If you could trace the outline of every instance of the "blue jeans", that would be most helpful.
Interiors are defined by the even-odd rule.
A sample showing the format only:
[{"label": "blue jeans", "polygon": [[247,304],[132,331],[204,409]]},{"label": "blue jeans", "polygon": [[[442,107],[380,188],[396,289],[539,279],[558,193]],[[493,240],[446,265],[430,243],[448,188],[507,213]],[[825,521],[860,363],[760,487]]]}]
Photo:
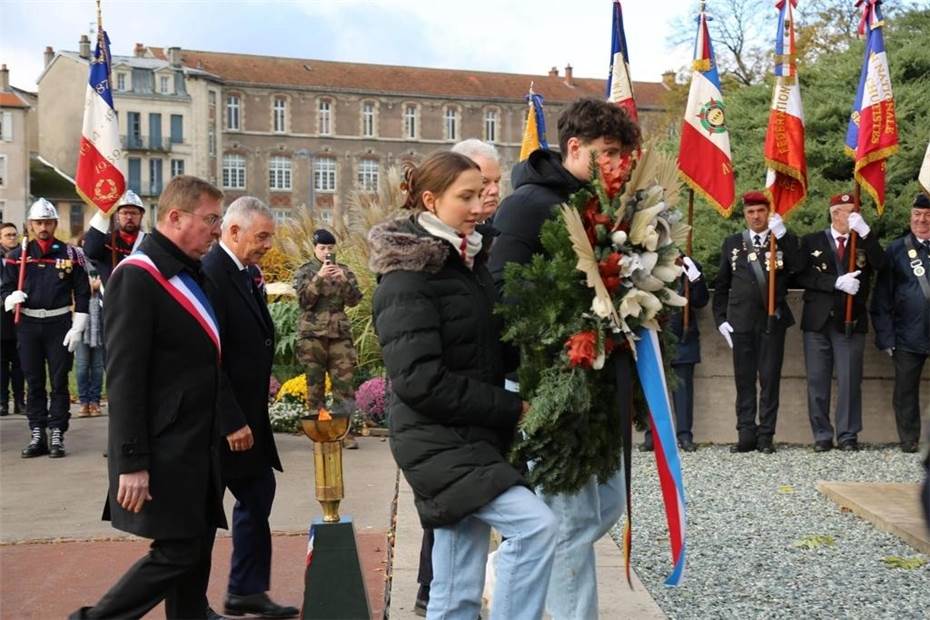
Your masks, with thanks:
[{"label": "blue jeans", "polygon": [[79,399],[82,404],[99,403],[101,396],[105,358],[105,350],[103,346],[90,348],[85,342],[80,342],[75,349],[75,365]]},{"label": "blue jeans", "polygon": [[525,487],[515,485],[475,512],[452,526],[435,528],[432,558],[433,576],[427,613],[428,620],[474,620],[480,613],[491,527],[499,531],[504,538],[496,557],[496,579],[491,616],[491,620],[538,620],[542,617],[553,558],[555,539],[558,528],[555,518],[544,502]]},{"label": "blue jeans", "polygon": [[612,477],[600,484],[594,476],[578,492],[571,494],[540,495],[558,519],[558,534],[552,571],[546,602],[546,610],[554,620],[579,620],[596,619],[598,615],[597,583],[594,544],[616,524],[625,510],[625,485],[622,468]]}]

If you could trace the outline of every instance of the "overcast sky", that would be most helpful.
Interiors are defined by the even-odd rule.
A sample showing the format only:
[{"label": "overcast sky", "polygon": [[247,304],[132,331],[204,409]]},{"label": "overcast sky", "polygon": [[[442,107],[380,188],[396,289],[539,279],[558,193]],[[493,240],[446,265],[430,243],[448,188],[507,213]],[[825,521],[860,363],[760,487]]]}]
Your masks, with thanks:
[{"label": "overcast sky", "polygon": [[[609,59],[612,0],[233,0],[103,0],[104,26],[111,38],[113,54],[131,54],[135,42],[157,46],[343,61],[542,74],[552,66],[573,65],[577,77],[606,78]],[[58,50],[76,50],[80,34],[88,32],[97,15],[94,0],[0,0],[0,61],[10,68],[12,85],[35,91],[35,82],[42,69],[42,52],[47,44]],[[623,0],[624,14],[633,80],[660,81],[663,70],[677,70],[691,59],[690,45],[675,47],[668,44],[674,20],[696,11],[698,0]]]}]

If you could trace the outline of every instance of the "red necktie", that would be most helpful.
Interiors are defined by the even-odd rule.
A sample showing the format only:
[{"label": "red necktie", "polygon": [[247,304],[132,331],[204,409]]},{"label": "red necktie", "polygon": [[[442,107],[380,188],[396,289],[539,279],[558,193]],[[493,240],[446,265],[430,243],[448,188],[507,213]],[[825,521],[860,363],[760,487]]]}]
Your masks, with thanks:
[{"label": "red necktie", "polygon": [[846,238],[842,236],[837,238],[837,254],[838,258],[841,263],[845,260],[845,246]]}]

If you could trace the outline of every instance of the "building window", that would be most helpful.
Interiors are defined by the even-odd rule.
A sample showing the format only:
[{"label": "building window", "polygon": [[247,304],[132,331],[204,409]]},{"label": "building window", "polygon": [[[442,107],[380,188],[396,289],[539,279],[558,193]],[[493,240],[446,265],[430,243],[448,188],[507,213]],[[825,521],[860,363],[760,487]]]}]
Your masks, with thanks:
[{"label": "building window", "polygon": [[161,149],[163,144],[162,139],[162,123],[161,125],[162,115],[159,113],[149,113],[149,147],[153,149]]},{"label": "building window", "polygon": [[497,110],[486,110],[484,118],[484,130],[485,140],[492,143],[497,141],[498,119],[498,114]]},{"label": "building window", "polygon": [[228,95],[227,98],[226,107],[227,129],[232,130],[240,130],[240,97],[237,95]]},{"label": "building window", "polygon": [[169,85],[169,76],[165,75],[161,75],[159,78],[159,92],[162,94],[170,94]]},{"label": "building window", "polygon": [[246,162],[244,156],[236,154],[227,154],[223,156],[223,167],[222,180],[224,188],[233,189],[245,189],[246,185]]},{"label": "building window", "polygon": [[404,109],[404,134],[407,139],[415,139],[417,136],[417,106],[413,104],[407,104]]},{"label": "building window", "polygon": [[208,152],[209,156],[215,156],[216,152],[216,134],[215,129],[212,125],[208,127]]},{"label": "building window", "polygon": [[359,161],[358,170],[358,186],[362,191],[371,192],[378,192],[379,165],[377,160],[371,159],[363,159]]},{"label": "building window", "polygon": [[274,156],[269,159],[269,188],[272,190],[287,191],[291,190],[291,162],[290,158],[281,156]]},{"label": "building window", "polygon": [[122,72],[118,72],[116,76],[117,90],[125,92],[127,90],[126,85],[126,74]]},{"label": "building window", "polygon": [[161,193],[163,185],[163,160],[160,158],[152,158],[150,161],[150,180],[149,195],[158,195]]},{"label": "building window", "polygon": [[314,191],[330,193],[335,192],[336,188],[336,162],[335,158],[327,157],[323,157],[316,160],[314,171]]},{"label": "building window", "polygon": [[171,159],[171,176],[172,178],[176,176],[183,175],[185,171],[185,161],[181,159]]},{"label": "building window", "polygon": [[0,155],[0,188],[6,187],[7,171],[7,155]]},{"label": "building window", "polygon": [[273,131],[277,133],[284,133],[286,130],[285,120],[286,106],[286,100],[282,97],[277,97],[274,99],[273,110]]},{"label": "building window", "polygon": [[319,209],[318,211],[320,219],[324,224],[331,225],[333,221],[333,217],[332,210],[327,208],[328,209]]},{"label": "building window", "polygon": [[208,91],[208,104],[210,108],[215,109],[217,101],[217,96],[216,91]]},{"label": "building window", "polygon": [[172,114],[170,117],[170,142],[173,144],[183,144],[183,116],[179,114]]},{"label": "building window", "polygon": [[3,222],[7,220],[4,216],[5,209],[6,205],[6,201],[4,200],[0,200],[0,222]]},{"label": "building window", "polygon": [[331,135],[332,131],[332,105],[331,101],[323,99],[318,102],[318,133],[321,135]]},{"label": "building window", "polygon": [[127,112],[127,148],[141,148],[142,144],[141,131],[141,116],[139,112]]},{"label": "building window", "polygon": [[375,103],[367,101],[362,104],[362,135],[365,137],[371,137],[375,136]]},{"label": "building window", "polygon": [[83,203],[71,203],[69,210],[69,225],[71,236],[75,237],[79,235],[84,231],[84,215],[85,211]]},{"label": "building window", "polygon": [[444,117],[445,139],[451,141],[456,141],[458,138],[458,112],[454,107],[450,106],[445,108]]},{"label": "building window", "polygon": [[128,187],[136,193],[138,194],[142,194],[141,185],[141,159],[137,158],[128,158]]},{"label": "building window", "polygon": [[282,225],[286,223],[291,219],[290,215],[290,211],[286,209],[273,209],[273,218],[276,225]]}]

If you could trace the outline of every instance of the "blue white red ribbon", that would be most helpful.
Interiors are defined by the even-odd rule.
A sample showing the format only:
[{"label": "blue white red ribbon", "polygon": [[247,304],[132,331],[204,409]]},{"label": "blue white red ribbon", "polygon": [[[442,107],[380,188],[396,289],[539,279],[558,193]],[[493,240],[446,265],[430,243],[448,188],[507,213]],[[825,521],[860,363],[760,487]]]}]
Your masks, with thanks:
[{"label": "blue white red ribbon", "polygon": [[640,329],[636,343],[636,365],[639,378],[650,412],[650,426],[652,431],[657,469],[664,502],[668,527],[672,559],[674,566],[672,573],[666,578],[665,586],[678,586],[684,576],[686,541],[686,504],[680,458],[658,337],[656,331],[649,329]]},{"label": "blue white red ribbon", "polygon": [[117,270],[126,265],[130,265],[138,267],[149,273],[156,282],[187,312],[194,318],[216,347],[218,358],[221,352],[220,334],[217,320],[211,305],[204,292],[194,279],[187,273],[181,272],[169,279],[165,278],[156,266],[150,257],[139,251],[122,260],[117,266]]}]

